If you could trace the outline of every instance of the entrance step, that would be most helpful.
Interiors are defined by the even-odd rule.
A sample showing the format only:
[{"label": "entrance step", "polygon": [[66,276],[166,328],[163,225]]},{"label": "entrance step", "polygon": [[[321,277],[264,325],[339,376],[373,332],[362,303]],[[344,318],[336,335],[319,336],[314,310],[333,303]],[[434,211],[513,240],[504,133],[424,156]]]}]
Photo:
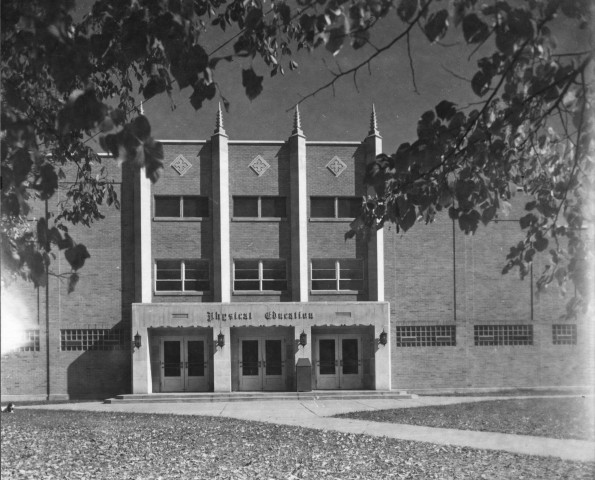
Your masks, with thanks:
[{"label": "entrance step", "polygon": [[374,399],[408,399],[412,396],[402,391],[380,391],[360,390],[320,391],[308,392],[231,392],[215,393],[211,392],[189,393],[166,393],[144,394],[128,394],[118,395],[113,398],[106,399],[104,403],[110,404],[133,403],[197,403],[220,402],[257,401],[275,401],[288,400],[292,401],[309,400],[351,400]]}]

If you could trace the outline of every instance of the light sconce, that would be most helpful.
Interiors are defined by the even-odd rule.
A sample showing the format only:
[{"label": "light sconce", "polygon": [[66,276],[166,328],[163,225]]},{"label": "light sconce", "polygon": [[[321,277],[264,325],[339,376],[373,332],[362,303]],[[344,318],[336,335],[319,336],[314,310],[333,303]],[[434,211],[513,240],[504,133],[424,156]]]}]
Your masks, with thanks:
[{"label": "light sconce", "polygon": [[299,338],[299,345],[303,347],[305,347],[307,344],[307,334],[304,332],[306,331],[302,331]]},{"label": "light sconce", "polygon": [[219,348],[223,348],[225,344],[225,337],[221,330],[217,337],[217,345]]},{"label": "light sconce", "polygon": [[134,335],[133,348],[140,349],[141,347],[141,335],[137,332],[135,336]]},{"label": "light sconce", "polygon": [[379,335],[379,344],[384,345],[388,344],[387,343],[387,333],[386,333],[383,328],[383,332]]}]

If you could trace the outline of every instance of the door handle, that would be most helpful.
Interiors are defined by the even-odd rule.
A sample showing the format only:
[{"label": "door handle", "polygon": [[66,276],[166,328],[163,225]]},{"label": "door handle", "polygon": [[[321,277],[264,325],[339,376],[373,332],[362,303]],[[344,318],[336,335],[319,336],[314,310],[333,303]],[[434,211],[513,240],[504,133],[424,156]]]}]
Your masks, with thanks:
[{"label": "door handle", "polygon": [[343,364],[343,360],[340,360],[340,365],[341,367],[345,364]]},{"label": "door handle", "polygon": [[264,361],[262,361],[262,368],[266,368],[266,362]]}]

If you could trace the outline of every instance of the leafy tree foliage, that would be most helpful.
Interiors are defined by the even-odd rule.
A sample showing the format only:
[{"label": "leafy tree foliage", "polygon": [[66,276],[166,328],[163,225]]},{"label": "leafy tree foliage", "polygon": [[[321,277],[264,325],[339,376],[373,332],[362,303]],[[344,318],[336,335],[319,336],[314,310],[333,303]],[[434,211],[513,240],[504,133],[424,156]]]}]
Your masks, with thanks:
[{"label": "leafy tree foliage", "polygon": [[[563,285],[571,279],[577,293],[572,307],[581,307],[588,291],[587,249],[582,231],[587,221],[585,206],[593,180],[592,47],[578,52],[559,51],[552,30],[561,19],[573,28],[586,29],[591,23],[589,0],[529,0],[525,1],[427,0],[308,0],[266,2],[246,0],[97,0],[89,14],[76,23],[71,16],[74,0],[2,1],[2,244],[4,265],[38,285],[43,283],[55,249],[62,250],[75,273],[90,253],[68,235],[67,223],[88,225],[101,218],[99,204],[118,205],[117,195],[105,171],[92,168],[102,160],[89,145],[89,139],[98,136],[101,146],[115,157],[143,169],[151,181],[157,181],[163,158],[163,147],[152,138],[149,120],[137,112],[135,89],[146,99],[180,88],[192,88],[190,102],[196,110],[219,93],[215,75],[218,62],[260,56],[272,76],[299,68],[293,51],[323,47],[333,55],[348,48],[370,52],[363,61],[338,74],[303,99],[307,100],[347,76],[353,76],[400,42],[405,42],[411,60],[410,37],[414,28],[421,28],[429,43],[439,43],[451,29],[482,53],[469,86],[480,101],[473,107],[460,107],[446,99],[419,118],[416,141],[402,144],[393,155],[381,154],[367,171],[366,180],[375,190],[347,235],[368,234],[390,222],[405,231],[419,221],[430,222],[444,209],[467,234],[496,219],[518,187],[531,197],[519,226],[526,232],[525,240],[509,250],[505,272],[517,267],[523,277],[537,252],[546,252],[552,260],[537,284],[543,288],[555,281]],[[67,188],[61,210],[54,218],[48,214],[33,227],[27,219],[30,200],[52,198],[66,167],[75,168],[76,180]],[[251,67],[241,70],[241,85],[252,100],[262,92],[263,77]],[[397,23],[394,37],[380,47],[372,39],[377,21],[388,18]],[[214,30],[227,39],[208,53],[203,34]],[[219,50],[231,44],[232,54],[218,56]]]}]

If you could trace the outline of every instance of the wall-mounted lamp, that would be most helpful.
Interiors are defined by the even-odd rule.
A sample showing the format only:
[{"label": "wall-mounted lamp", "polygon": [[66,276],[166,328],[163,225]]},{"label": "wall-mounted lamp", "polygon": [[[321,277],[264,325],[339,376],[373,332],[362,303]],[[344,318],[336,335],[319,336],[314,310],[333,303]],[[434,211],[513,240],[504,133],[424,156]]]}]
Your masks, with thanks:
[{"label": "wall-mounted lamp", "polygon": [[305,347],[307,344],[307,334],[304,332],[306,331],[302,331],[299,338],[299,345],[303,347]]},{"label": "wall-mounted lamp", "polygon": [[379,336],[379,344],[384,345],[388,344],[387,343],[387,334],[383,329],[382,333]]},{"label": "wall-mounted lamp", "polygon": [[140,349],[141,347],[141,335],[137,332],[135,336],[134,335],[133,348]]},{"label": "wall-mounted lamp", "polygon": [[225,344],[225,337],[221,330],[217,337],[217,345],[219,348],[223,348]]}]

